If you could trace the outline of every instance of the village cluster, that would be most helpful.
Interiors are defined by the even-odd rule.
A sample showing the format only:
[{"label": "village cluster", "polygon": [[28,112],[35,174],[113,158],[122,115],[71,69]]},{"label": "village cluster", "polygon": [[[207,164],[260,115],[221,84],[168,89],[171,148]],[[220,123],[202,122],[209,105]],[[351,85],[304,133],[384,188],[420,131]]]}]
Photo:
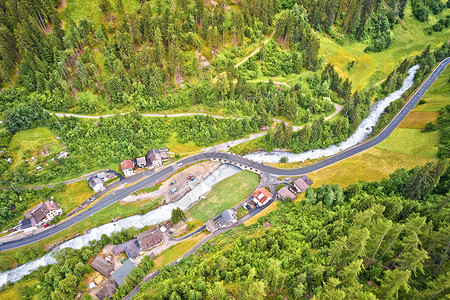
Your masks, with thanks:
[{"label": "village cluster", "polygon": [[[115,246],[109,252],[104,250],[101,255],[97,255],[90,264],[93,269],[100,273],[90,282],[88,286],[99,299],[110,299],[116,293],[117,287],[123,285],[126,277],[139,264],[140,258],[148,252],[164,242],[164,235],[167,230],[168,223],[160,226],[155,226],[138,234],[137,237],[126,242]],[[152,259],[155,258],[155,253],[148,253]],[[122,260],[123,254],[127,255]]]}]

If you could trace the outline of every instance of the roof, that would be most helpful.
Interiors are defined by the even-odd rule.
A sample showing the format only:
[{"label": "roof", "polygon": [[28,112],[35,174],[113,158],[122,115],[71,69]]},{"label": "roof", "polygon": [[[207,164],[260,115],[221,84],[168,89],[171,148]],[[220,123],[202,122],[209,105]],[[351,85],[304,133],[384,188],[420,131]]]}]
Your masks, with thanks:
[{"label": "roof", "polygon": [[134,243],[131,243],[127,245],[124,249],[128,257],[134,259],[138,257],[139,255],[140,249],[138,241],[136,239],[132,239],[134,240]]},{"label": "roof", "polygon": [[21,221],[21,229],[26,229],[32,227],[31,220],[29,219],[25,219]]},{"label": "roof", "polygon": [[212,233],[218,230],[219,228],[219,226],[212,220],[208,220],[206,223],[206,227],[208,231]]},{"label": "roof", "polygon": [[100,179],[105,179],[107,175],[106,174],[105,172],[100,172],[96,174],[96,177]]},{"label": "roof", "polygon": [[133,269],[137,267],[131,260],[127,260],[120,268],[113,273],[112,272],[112,276],[117,283],[117,284],[122,285],[123,285],[125,279],[128,274],[130,274]]},{"label": "roof", "polygon": [[153,161],[151,162],[158,160],[162,160],[162,155],[158,153],[157,153],[150,155],[150,158],[149,156],[150,161]]},{"label": "roof", "polygon": [[309,186],[310,186],[314,183],[313,182],[308,176],[304,175],[305,176],[301,176],[300,179],[301,179]]},{"label": "roof", "polygon": [[266,202],[268,198],[270,198],[274,195],[268,191],[268,190],[263,187],[260,187],[262,188],[258,188],[253,194],[253,197],[262,204]]},{"label": "roof", "polygon": [[99,184],[103,184],[103,182],[97,177],[91,177],[88,179],[88,183],[91,188],[93,188],[97,185]]},{"label": "roof", "polygon": [[90,265],[93,268],[97,271],[99,272],[106,277],[107,277],[114,271],[114,267],[111,263],[106,261],[106,260],[99,256],[96,256],[95,258]]},{"label": "roof", "polygon": [[139,157],[136,159],[138,167],[140,165],[145,165],[146,163],[146,161],[145,157]]},{"label": "roof", "polygon": [[300,192],[305,192],[308,187],[309,187],[307,183],[302,179],[301,178],[297,178],[294,182],[294,184],[302,191]]},{"label": "roof", "polygon": [[223,212],[222,211],[221,218],[221,223],[224,225],[229,222],[232,221],[237,220],[237,219],[236,215],[234,211],[230,209],[228,209]]},{"label": "roof", "polygon": [[119,253],[125,252],[125,248],[128,247],[131,249],[131,248],[137,239],[132,239],[124,243],[118,245],[113,248],[113,253],[116,255],[121,254]]},{"label": "roof", "polygon": [[139,234],[138,233],[137,239],[142,250],[142,251],[146,251],[151,248],[159,244],[163,241],[161,233],[158,227],[154,226],[156,227],[154,227]]},{"label": "roof", "polygon": [[278,191],[278,195],[285,200],[285,199],[289,197],[292,201],[293,200],[297,197],[285,186]]},{"label": "roof", "polygon": [[133,162],[130,160],[125,160],[120,163],[121,170],[123,171],[127,169],[132,168],[134,167]]},{"label": "roof", "polygon": [[[51,201],[47,201],[41,203],[31,210],[25,213],[24,215],[26,219],[34,219],[35,223],[38,223],[46,217],[46,216],[50,211],[60,209],[60,207],[57,202]],[[33,223],[33,220],[30,221]]]},{"label": "roof", "polygon": [[110,281],[110,282],[102,287],[96,295],[99,299],[103,300],[104,299],[110,299],[116,292],[116,284],[112,281]]},{"label": "roof", "polygon": [[150,149],[147,153],[145,157],[147,158],[145,159],[149,159],[152,154],[160,153],[161,152],[157,149],[151,148],[153,149]]}]

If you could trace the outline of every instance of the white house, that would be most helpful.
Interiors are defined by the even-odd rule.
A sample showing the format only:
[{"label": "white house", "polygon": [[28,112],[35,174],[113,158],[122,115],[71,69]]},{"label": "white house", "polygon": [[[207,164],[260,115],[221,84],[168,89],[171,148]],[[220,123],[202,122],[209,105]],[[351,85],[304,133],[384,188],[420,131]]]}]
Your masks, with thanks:
[{"label": "white house", "polygon": [[51,201],[47,201],[40,204],[31,210],[24,214],[25,218],[30,220],[32,226],[38,227],[53,220],[55,217],[61,215],[63,212],[58,203]]},{"label": "white house", "polygon": [[135,171],[133,163],[131,160],[125,160],[120,163],[121,170],[124,172],[125,177],[131,176],[131,175],[135,174]]}]

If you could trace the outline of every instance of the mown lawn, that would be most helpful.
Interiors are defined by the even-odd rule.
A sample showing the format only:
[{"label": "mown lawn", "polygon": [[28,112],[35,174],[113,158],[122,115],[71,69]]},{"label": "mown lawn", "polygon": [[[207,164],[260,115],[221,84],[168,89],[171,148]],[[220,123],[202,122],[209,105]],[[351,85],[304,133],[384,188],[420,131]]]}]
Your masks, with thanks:
[{"label": "mown lawn", "polygon": [[95,193],[89,186],[87,180],[83,180],[67,185],[63,191],[59,192],[53,194],[55,202],[59,203],[65,215],[71,211]]},{"label": "mown lawn", "polygon": [[258,175],[249,171],[242,171],[219,182],[213,188],[207,195],[205,199],[202,199],[189,209],[187,212],[188,217],[205,222],[210,219],[216,216],[226,209],[232,208],[239,203],[244,200],[250,195],[258,184],[259,180]]},{"label": "mown lawn", "polygon": [[[359,90],[368,86],[372,86],[384,79],[406,58],[412,57],[422,52],[429,44],[432,49],[436,49],[449,39],[450,29],[445,29],[440,32],[435,32],[431,35],[426,34],[423,29],[436,23],[440,18],[444,18],[450,14],[450,10],[446,9],[440,14],[436,16],[430,14],[429,21],[423,23],[416,20],[412,15],[411,5],[409,1],[406,7],[405,12],[405,16],[401,24],[396,25],[391,35],[392,39],[392,43],[388,49],[378,53],[363,52],[367,45],[363,43],[358,43],[354,42],[350,44],[345,43],[340,45],[333,40],[321,34],[320,55],[325,56],[327,63],[333,64],[337,70],[344,78],[349,76],[353,84],[353,90]],[[348,71],[347,64],[354,60],[355,62],[354,66]]]},{"label": "mown lawn", "polygon": [[30,156],[40,155],[39,151],[41,146],[52,143],[53,147],[49,147],[49,150],[55,151],[55,147],[59,150],[58,145],[54,145],[53,135],[49,129],[45,127],[39,127],[37,128],[21,131],[17,133],[13,136],[9,145],[8,150],[12,153],[13,157],[13,162],[12,167],[16,165],[21,163],[23,155],[29,150],[31,152]]}]

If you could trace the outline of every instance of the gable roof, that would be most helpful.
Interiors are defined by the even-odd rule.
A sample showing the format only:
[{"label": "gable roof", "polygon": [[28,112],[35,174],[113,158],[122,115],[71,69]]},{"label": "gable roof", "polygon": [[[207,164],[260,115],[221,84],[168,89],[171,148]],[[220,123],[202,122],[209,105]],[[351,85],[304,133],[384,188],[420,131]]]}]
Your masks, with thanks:
[{"label": "gable roof", "polygon": [[112,297],[116,292],[116,283],[115,285],[114,281],[110,281],[110,282],[103,286],[96,295],[100,300],[108,299],[112,298]]},{"label": "gable roof", "polygon": [[134,167],[133,162],[130,160],[125,160],[120,163],[121,170],[123,171],[127,169],[132,168]]},{"label": "gable roof", "polygon": [[[31,221],[33,225],[38,223],[46,217],[46,216],[50,211],[60,209],[60,207],[57,202],[51,201],[47,201],[41,203],[28,212],[24,213],[25,218],[27,219],[31,219]],[[33,221],[34,218],[34,223]]]},{"label": "gable roof", "polygon": [[142,250],[142,251],[146,251],[151,248],[159,244],[163,241],[161,233],[158,227],[154,227],[141,233],[137,235],[137,240]]},{"label": "gable roof", "polygon": [[138,257],[139,255],[140,249],[138,241],[135,239],[132,240],[134,241],[133,243],[129,243],[128,245],[124,247],[124,249],[128,257],[133,259]]},{"label": "gable roof", "polygon": [[138,240],[136,239],[132,239],[128,241],[118,245],[113,248],[113,253],[116,255],[121,254],[119,253],[125,252],[125,248],[127,247],[129,248],[133,247],[133,244]]},{"label": "gable roof", "polygon": [[206,223],[206,227],[208,231],[212,233],[218,230],[219,228],[219,226],[212,220],[208,220]]},{"label": "gable roof", "polygon": [[130,274],[133,269],[137,267],[131,260],[127,260],[120,268],[113,273],[112,272],[112,276],[117,283],[117,284],[122,285],[124,284],[124,281],[127,275]]},{"label": "gable roof", "polygon": [[266,202],[268,198],[272,197],[274,195],[268,191],[268,190],[263,187],[260,187],[262,188],[258,188],[253,194],[253,197],[259,202],[262,204]]},{"label": "gable roof", "polygon": [[308,187],[309,187],[303,179],[299,178],[297,178],[294,182],[294,184],[302,191],[300,192],[305,192]]},{"label": "gable roof", "polygon": [[97,255],[90,265],[91,265],[92,268],[99,272],[106,277],[108,277],[114,270],[114,269],[113,265],[109,262],[108,262],[101,257]]},{"label": "gable roof", "polygon": [[292,201],[293,200],[296,198],[294,194],[285,186],[278,191],[279,196],[284,200],[289,197]]},{"label": "gable roof", "polygon": [[314,183],[313,182],[308,176],[305,175],[300,177],[308,186],[310,186]]},{"label": "gable roof", "polygon": [[161,152],[157,149],[151,148],[153,149],[150,149],[147,153],[145,157],[146,159],[150,159],[150,156],[153,154],[159,153]]},{"label": "gable roof", "polygon": [[224,226],[228,222],[237,220],[236,214],[233,210],[229,209],[228,209],[223,212],[222,211],[221,218],[221,222]]},{"label": "gable roof", "polygon": [[146,161],[145,157],[139,157],[136,159],[137,163],[138,166],[142,165],[146,165]]}]

